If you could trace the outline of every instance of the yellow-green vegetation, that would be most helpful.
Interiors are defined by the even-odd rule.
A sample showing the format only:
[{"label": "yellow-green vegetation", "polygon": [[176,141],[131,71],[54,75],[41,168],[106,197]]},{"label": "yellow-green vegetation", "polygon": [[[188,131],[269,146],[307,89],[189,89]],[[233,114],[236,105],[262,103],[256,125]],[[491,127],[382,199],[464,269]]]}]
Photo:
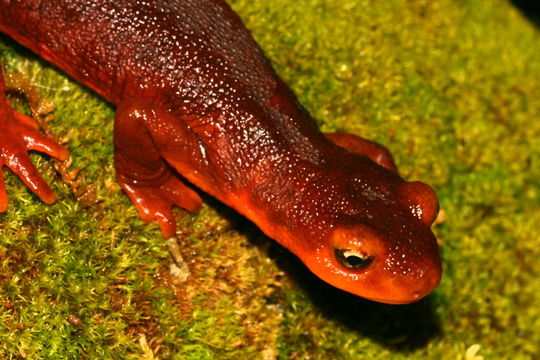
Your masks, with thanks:
[{"label": "yellow-green vegetation", "polygon": [[201,213],[192,216],[177,212],[180,225],[179,252],[190,270],[179,271],[157,226],[141,223],[134,208],[116,185],[112,163],[112,107],[4,36],[0,38],[0,57],[10,72],[20,72],[39,88],[42,97],[55,102],[54,117],[47,126],[72,152],[72,163],[61,180],[51,159],[38,153],[31,156],[61,199],[51,207],[40,202],[13,175],[5,172],[11,205],[0,217],[0,359],[469,359],[540,359],[540,52],[540,30],[506,0],[363,1],[352,0],[238,1],[232,2],[275,65],[325,131],[344,130],[378,140],[392,149],[404,177],[432,183],[439,194],[443,217],[435,228],[444,258],[444,278],[435,293],[415,305],[397,306],[377,304],[350,296],[315,279],[296,259],[240,216],[209,198]]}]

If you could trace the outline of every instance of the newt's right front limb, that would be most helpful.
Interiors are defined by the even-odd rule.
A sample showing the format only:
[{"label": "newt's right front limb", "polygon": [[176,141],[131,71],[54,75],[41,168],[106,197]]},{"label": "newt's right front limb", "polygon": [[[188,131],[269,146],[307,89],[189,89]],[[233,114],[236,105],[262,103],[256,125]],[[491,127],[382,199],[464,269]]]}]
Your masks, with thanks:
[{"label": "newt's right front limb", "polygon": [[32,163],[28,155],[28,151],[33,150],[43,152],[60,160],[67,160],[69,156],[68,150],[38,130],[38,125],[30,117],[16,112],[9,103],[6,97],[6,88],[1,68],[0,70],[0,212],[4,212],[7,208],[8,204],[8,198],[1,169],[5,166],[15,173],[28,187],[46,203],[50,204],[56,200],[55,194],[38,172]]},{"label": "newt's right front limb", "polygon": [[346,133],[331,133],[324,135],[337,145],[351,152],[366,156],[376,163],[388,169],[397,173],[397,168],[391,154],[387,148],[373,141],[354,135]]}]

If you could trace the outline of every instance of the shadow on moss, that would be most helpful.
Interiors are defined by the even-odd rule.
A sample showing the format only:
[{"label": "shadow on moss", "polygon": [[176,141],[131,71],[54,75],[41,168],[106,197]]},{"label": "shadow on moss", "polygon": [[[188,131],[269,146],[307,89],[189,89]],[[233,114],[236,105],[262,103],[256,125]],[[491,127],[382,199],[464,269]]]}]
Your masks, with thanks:
[{"label": "shadow on moss", "polygon": [[270,254],[276,261],[281,269],[291,276],[296,285],[302,289],[308,298],[323,314],[327,318],[335,321],[350,330],[375,341],[387,348],[402,352],[408,352],[424,347],[434,338],[442,334],[439,318],[435,312],[432,295],[414,304],[402,305],[391,305],[373,302],[348,293],[332,286],[321,280],[308,270],[298,258],[276,243],[271,249]]},{"label": "shadow on moss", "polygon": [[[405,305],[391,305],[379,303],[364,299],[331,286],[317,277],[293,254],[276,242],[267,237],[252,223],[231,209],[211,198],[207,198],[203,195],[212,208],[222,216],[228,219],[232,226],[251,242],[263,250],[267,246],[269,255],[277,265],[306,296],[305,302],[314,306],[326,320],[335,322],[346,330],[356,333],[362,337],[370,339],[389,349],[400,352],[407,353],[423,348],[435,338],[442,336],[440,317],[435,313],[434,294],[416,303]],[[327,331],[325,328],[317,331]],[[309,340],[304,339],[308,344]]]},{"label": "shadow on moss", "polygon": [[540,3],[536,0],[511,0],[511,3],[519,9],[537,28],[540,28]]},{"label": "shadow on moss", "polygon": [[[12,49],[18,54],[22,57],[30,59],[33,61],[38,62],[44,66],[51,66],[47,62],[38,56],[30,50],[13,40],[13,39],[2,33],[0,33],[0,42],[4,44],[8,48]],[[5,54],[0,51],[0,59],[5,61]]]},{"label": "shadow on moss", "polygon": [[435,338],[442,336],[440,317],[435,313],[434,294],[416,303],[405,305],[392,305],[379,303],[361,298],[331,286],[316,276],[293,254],[273,240],[265,236],[253,223],[225,205],[205,194],[201,194],[207,204],[228,221],[231,225],[251,242],[263,251],[268,247],[268,254],[275,261],[277,265],[307,297],[306,302],[315,306],[327,320],[334,321],[342,325],[345,329],[356,333],[363,337],[370,339],[389,349],[405,353],[410,352],[423,348]]}]

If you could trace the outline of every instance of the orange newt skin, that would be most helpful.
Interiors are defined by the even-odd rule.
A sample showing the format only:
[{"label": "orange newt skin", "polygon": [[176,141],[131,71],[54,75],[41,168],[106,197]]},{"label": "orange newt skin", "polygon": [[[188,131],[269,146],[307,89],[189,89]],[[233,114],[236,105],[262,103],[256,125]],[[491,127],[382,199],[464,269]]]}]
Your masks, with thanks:
[{"label": "orange newt skin", "polygon": [[[294,253],[318,276],[334,286],[366,298],[387,303],[407,303],[419,300],[435,289],[441,278],[441,261],[436,240],[430,228],[438,210],[437,196],[429,186],[419,182],[407,182],[399,176],[391,156],[384,147],[353,135],[343,134],[323,135],[289,88],[277,75],[239,18],[223,0],[0,0],[0,30],[64,71],[117,106],[115,121],[115,165],[119,182],[145,221],[157,221],[166,237],[175,235],[175,223],[171,210],[174,205],[193,212],[201,206],[201,198],[185,184],[185,180],[230,206],[257,224],[264,232]],[[13,111],[5,97],[5,87],[0,77],[0,167],[10,167],[46,204],[55,201],[54,193],[37,172],[27,156],[27,150],[38,150],[64,160],[69,156],[68,151],[38,131],[31,119]],[[7,209],[7,195],[0,172],[0,212]]]}]

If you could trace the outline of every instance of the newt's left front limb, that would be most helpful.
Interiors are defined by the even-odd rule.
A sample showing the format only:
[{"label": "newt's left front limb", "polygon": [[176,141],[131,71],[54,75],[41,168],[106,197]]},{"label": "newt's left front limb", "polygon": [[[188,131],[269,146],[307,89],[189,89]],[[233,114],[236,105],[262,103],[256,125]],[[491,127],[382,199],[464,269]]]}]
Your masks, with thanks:
[{"label": "newt's left front limb", "polygon": [[114,137],[115,149],[115,167],[119,183],[136,207],[141,218],[146,222],[157,221],[165,238],[174,236],[176,229],[175,219],[172,213],[172,208],[176,205],[190,212],[197,212],[202,204],[202,200],[197,193],[186,185],[180,175],[191,172],[190,161],[197,157],[193,152],[199,149],[196,138],[180,119],[176,118],[167,111],[141,100],[133,99],[125,101],[119,105],[116,112]]},{"label": "newt's left front limb", "polygon": [[32,163],[27,152],[33,150],[42,152],[61,160],[66,160],[69,156],[68,150],[41,132],[34,120],[27,116],[16,112],[9,103],[5,95],[6,89],[2,72],[0,69],[0,212],[6,211],[8,204],[8,199],[2,172],[2,168],[6,166],[12,171],[37,195],[45,202],[49,204],[55,201],[55,194],[39,173]]}]

